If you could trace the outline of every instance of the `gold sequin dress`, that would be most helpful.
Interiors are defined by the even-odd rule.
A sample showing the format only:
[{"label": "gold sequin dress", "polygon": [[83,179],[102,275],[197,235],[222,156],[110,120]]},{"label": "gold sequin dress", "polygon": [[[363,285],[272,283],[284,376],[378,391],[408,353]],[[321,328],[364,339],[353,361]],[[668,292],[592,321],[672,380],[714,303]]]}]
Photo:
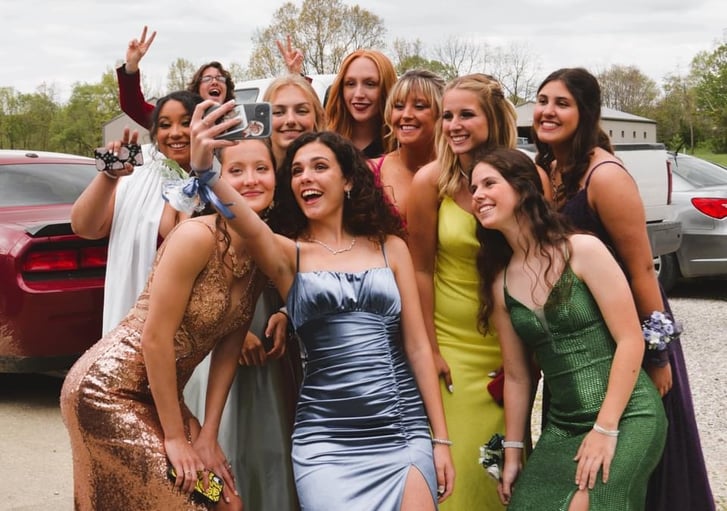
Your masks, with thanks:
[{"label": "gold sequin dress", "polygon": [[[163,442],[163,433],[149,386],[141,346],[141,334],[149,309],[148,285],[126,318],[83,355],[67,374],[61,393],[61,412],[70,437],[73,456],[75,509],[100,511],[163,510],[202,510],[208,508],[176,490],[167,476],[168,462]],[[232,286],[241,298],[234,303],[231,295],[230,272],[223,264],[222,244],[217,243],[205,268],[196,279],[181,323],[174,337],[179,400],[187,429],[190,412],[183,403],[182,390],[196,366],[223,336],[249,322],[255,302],[264,284],[264,277],[248,257],[241,258]],[[150,283],[154,277],[154,270],[165,248],[163,244],[149,278]]]}]

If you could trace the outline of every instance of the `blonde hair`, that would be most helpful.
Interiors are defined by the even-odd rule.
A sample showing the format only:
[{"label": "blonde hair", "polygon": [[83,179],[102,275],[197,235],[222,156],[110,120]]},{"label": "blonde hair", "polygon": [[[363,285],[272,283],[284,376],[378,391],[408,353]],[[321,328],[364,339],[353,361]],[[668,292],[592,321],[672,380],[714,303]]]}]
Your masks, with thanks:
[{"label": "blonde hair", "polygon": [[446,82],[438,75],[428,70],[418,69],[408,71],[401,76],[390,90],[385,106],[384,119],[389,132],[386,137],[392,147],[394,145],[393,128],[391,121],[392,111],[397,103],[404,103],[411,94],[420,94],[425,98],[431,107],[433,116],[436,121],[441,117],[441,108],[442,92]]},{"label": "blonde hair", "polygon": [[263,96],[263,101],[272,103],[272,100],[279,90],[287,86],[295,86],[299,88],[312,106],[315,118],[314,125],[314,131],[320,131],[324,129],[325,125],[325,114],[320,99],[310,83],[303,77],[299,75],[291,74],[276,78],[270,83]]},{"label": "blonde hair", "polygon": [[[517,136],[516,111],[512,103],[506,98],[500,83],[490,75],[476,73],[456,78],[449,82],[444,89],[442,96],[446,96],[447,92],[455,89],[469,91],[475,94],[487,120],[488,128],[488,140],[480,146],[477,150],[490,150],[498,147],[515,148],[517,144]],[[460,174],[470,169],[463,169],[458,157],[452,150],[442,132],[442,118],[437,122],[437,159],[441,170],[438,181],[438,187],[440,199],[446,195],[453,196],[461,187]]]},{"label": "blonde hair", "polygon": [[396,70],[389,58],[379,51],[370,49],[358,49],[345,57],[337,74],[331,86],[328,100],[325,109],[329,130],[336,132],[349,139],[352,137],[354,120],[344,102],[343,95],[343,84],[348,68],[355,59],[362,57],[370,59],[376,66],[379,74],[380,92],[379,109],[378,116],[381,122],[381,130],[380,137],[383,142],[385,152],[389,152],[391,148],[387,141],[389,129],[384,122],[385,106],[389,92],[397,80]]}]

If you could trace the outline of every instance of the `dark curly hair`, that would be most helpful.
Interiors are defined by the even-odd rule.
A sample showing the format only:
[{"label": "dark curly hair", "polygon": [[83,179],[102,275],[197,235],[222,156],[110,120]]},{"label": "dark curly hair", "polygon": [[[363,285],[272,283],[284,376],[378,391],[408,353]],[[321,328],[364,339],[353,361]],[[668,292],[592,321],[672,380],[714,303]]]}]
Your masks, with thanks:
[{"label": "dark curly hair", "polygon": [[226,79],[226,94],[223,103],[235,98],[234,89],[235,91],[235,85],[231,75],[223,66],[219,61],[213,61],[200,66],[193,76],[187,87],[187,90],[192,92],[199,93],[202,78],[204,71],[210,67],[216,68]]},{"label": "dark curly hair", "polygon": [[[570,160],[565,162],[558,162],[562,170],[562,181],[564,188],[564,197],[569,198],[576,194],[580,187],[580,181],[589,167],[590,159],[596,147],[600,147],[609,152],[614,153],[608,136],[600,127],[601,113],[601,90],[597,79],[584,68],[561,68],[550,74],[538,88],[538,94],[547,83],[554,81],[561,81],[572,95],[576,103],[579,116],[578,126],[571,142]],[[549,145],[539,140],[534,126],[531,131],[537,150],[535,162],[551,175],[553,170],[552,165],[555,159],[552,149]]]},{"label": "dark curly hair", "polygon": [[[575,232],[564,217],[554,210],[544,196],[542,182],[534,163],[529,157],[519,150],[506,148],[497,148],[493,150],[476,152],[473,160],[472,169],[479,164],[489,164],[497,170],[514,190],[519,198],[514,213],[522,229],[530,230],[535,241],[535,247],[524,247],[526,251],[537,250],[548,259],[547,275],[553,264],[552,252],[547,250],[552,247],[569,249],[568,235]],[[480,329],[486,333],[494,302],[493,285],[497,275],[506,268],[514,252],[502,233],[497,230],[484,228],[478,221],[476,235],[480,246],[476,259],[476,263],[479,276],[479,289],[480,301],[478,318]]]},{"label": "dark curly hair", "polygon": [[308,220],[299,206],[291,186],[293,159],[300,148],[311,143],[318,142],[325,145],[333,152],[345,178],[352,184],[349,198],[344,199],[343,214],[343,227],[352,234],[366,236],[382,243],[385,236],[391,234],[403,237],[404,231],[400,217],[392,211],[390,204],[385,197],[382,188],[376,184],[374,175],[361,152],[349,140],[334,132],[324,131],[305,133],[292,142],[286,152],[286,156],[278,170],[278,179],[275,196],[275,206],[270,213],[269,224],[277,232],[291,238],[297,238],[307,229]]}]

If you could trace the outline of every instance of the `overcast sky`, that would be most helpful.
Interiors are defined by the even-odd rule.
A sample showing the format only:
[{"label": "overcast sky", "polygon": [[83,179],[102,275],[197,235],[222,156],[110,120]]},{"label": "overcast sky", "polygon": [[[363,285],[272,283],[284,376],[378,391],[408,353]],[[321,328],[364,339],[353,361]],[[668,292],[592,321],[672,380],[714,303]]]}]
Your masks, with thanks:
[{"label": "overcast sky", "polygon": [[[721,0],[531,0],[363,0],[358,3],[383,18],[388,38],[421,39],[426,45],[455,36],[486,42],[492,46],[527,45],[539,62],[539,80],[556,68],[567,66],[583,66],[597,73],[613,64],[634,65],[658,83],[669,73],[687,73],[692,58],[700,51],[714,49],[717,44],[727,40],[727,4]],[[66,100],[75,82],[97,83],[104,71],[123,61],[128,40],[139,36],[144,23],[158,32],[155,42],[141,64],[146,83],[164,91],[168,66],[180,56],[198,65],[210,60],[218,60],[227,65],[234,61],[246,67],[250,55],[254,30],[268,26],[282,0],[64,0],[0,0],[0,87],[12,87],[21,92],[34,92],[42,82],[56,87],[62,101]]]}]

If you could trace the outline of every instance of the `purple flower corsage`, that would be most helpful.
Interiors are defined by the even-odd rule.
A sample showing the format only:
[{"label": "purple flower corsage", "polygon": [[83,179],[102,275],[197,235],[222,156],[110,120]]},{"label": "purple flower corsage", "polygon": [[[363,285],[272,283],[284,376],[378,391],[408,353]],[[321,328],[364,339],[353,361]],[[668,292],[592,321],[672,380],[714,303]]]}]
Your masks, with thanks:
[{"label": "purple flower corsage", "polygon": [[670,314],[657,311],[653,311],[649,317],[642,322],[642,331],[647,350],[661,351],[665,350],[670,342],[681,334],[682,330],[681,326],[672,320]]}]

